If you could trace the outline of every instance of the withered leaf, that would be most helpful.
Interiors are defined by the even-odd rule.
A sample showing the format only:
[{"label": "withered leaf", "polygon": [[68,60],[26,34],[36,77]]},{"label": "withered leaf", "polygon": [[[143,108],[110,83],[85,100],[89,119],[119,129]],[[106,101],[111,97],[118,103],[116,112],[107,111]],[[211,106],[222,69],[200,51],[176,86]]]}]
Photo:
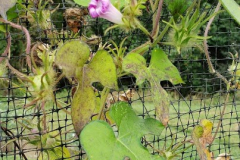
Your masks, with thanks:
[{"label": "withered leaf", "polygon": [[198,154],[201,160],[212,160],[211,157],[211,155],[207,148],[207,144],[209,144],[211,143],[213,139],[211,133],[212,135],[212,130],[213,124],[212,122],[206,119],[202,120],[201,119],[200,125],[195,126],[192,133],[192,138],[195,145],[197,149]]},{"label": "withered leaf", "polygon": [[158,117],[165,126],[167,125],[169,118],[169,97],[167,93],[161,85],[160,82],[161,81],[167,80],[174,84],[183,83],[183,82],[179,73],[177,69],[170,61],[165,53],[160,49],[153,49],[151,57],[150,67],[147,67],[146,61],[143,56],[140,55],[135,53],[131,53],[126,56],[123,61],[123,70],[134,75],[137,79],[136,81],[137,85],[143,84],[142,83],[147,80],[150,83],[151,87],[151,91],[153,95],[153,100],[156,110],[157,117]]}]

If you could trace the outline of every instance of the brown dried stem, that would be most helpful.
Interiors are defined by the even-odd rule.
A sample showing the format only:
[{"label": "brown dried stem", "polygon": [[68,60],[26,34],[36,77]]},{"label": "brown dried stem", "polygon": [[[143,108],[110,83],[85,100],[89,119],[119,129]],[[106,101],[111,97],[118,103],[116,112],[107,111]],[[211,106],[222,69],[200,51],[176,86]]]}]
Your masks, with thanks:
[{"label": "brown dried stem", "polygon": [[4,58],[8,56],[10,50],[11,44],[11,37],[10,33],[7,32],[6,34],[7,38],[7,45],[4,52],[2,53],[2,57],[0,57],[0,61],[1,63],[4,59]]},{"label": "brown dried stem", "polygon": [[28,82],[33,83],[27,76],[16,69],[10,64],[8,60],[7,60],[6,64],[11,71],[19,77],[17,78],[21,78],[20,79]]},{"label": "brown dried stem", "polygon": [[[204,39],[204,47],[205,55],[207,59],[207,62],[209,67],[210,73],[216,74],[217,77],[224,81],[227,86],[227,90],[229,88],[230,82],[222,75],[217,71],[215,70],[211,61],[210,54],[209,56],[207,41],[208,33],[210,29],[212,23],[215,17],[214,15],[209,21],[205,30],[204,37],[206,37],[206,39]],[[218,133],[221,123],[222,125],[222,120],[225,113],[226,108],[229,97],[229,92],[228,92],[225,100],[223,108],[220,114],[220,118],[214,135],[211,143],[209,144],[211,145],[216,137]],[[216,13],[217,12],[220,10],[221,3],[219,1],[217,5],[217,6],[214,12]]]},{"label": "brown dried stem", "polygon": [[[204,36],[205,38],[203,42],[204,44],[204,49],[205,55],[207,59],[207,62],[209,67],[210,73],[213,73],[217,75],[217,77],[219,77],[221,79],[228,85],[228,83],[229,83],[225,77],[221,75],[218,71],[215,70],[211,61],[210,54],[209,56],[207,41],[208,33],[210,29],[212,23],[215,17],[214,15],[209,21],[205,30]],[[214,12],[215,13],[219,11],[221,4],[220,2],[219,2]]]},{"label": "brown dried stem", "polygon": [[46,101],[43,101],[41,105],[41,109],[43,112],[43,121],[42,122],[44,131],[43,129],[43,133],[47,133],[47,120],[46,122],[47,115],[45,109],[45,107]]},{"label": "brown dried stem", "polygon": [[99,121],[102,117],[104,112],[104,110],[106,104],[106,100],[108,95],[110,91],[110,89],[109,89],[106,87],[105,87],[102,92],[101,95],[101,105],[100,103],[101,109],[99,113],[98,117]]},{"label": "brown dried stem", "polygon": [[163,4],[163,0],[160,0],[158,4],[158,7],[156,15],[152,16],[155,18],[153,22],[153,28],[151,36],[154,37],[156,36],[158,28],[159,28],[159,23],[161,16],[162,8]]},{"label": "brown dried stem", "polygon": [[18,29],[24,32],[25,33],[26,41],[27,45],[26,43],[26,58],[27,64],[30,69],[32,69],[31,66],[30,50],[31,43],[31,39],[30,35],[28,31],[25,27],[14,23],[3,19],[4,18],[0,18],[0,22],[6,23],[13,27],[14,28]]},{"label": "brown dried stem", "polygon": [[212,139],[212,142],[209,144],[211,145],[216,137],[220,128],[220,127],[222,123],[223,117],[225,113],[226,108],[228,101],[230,93],[227,93],[226,98],[224,102],[224,104],[223,108],[221,112],[219,121],[214,135]]},{"label": "brown dried stem", "polygon": [[[3,130],[5,134],[11,138],[12,139],[14,139],[15,138],[13,133],[9,130],[6,128],[1,126],[1,130]],[[25,152],[22,152],[21,148],[16,141],[13,141],[14,145],[21,151],[20,154],[22,154],[23,158],[26,160],[28,160],[25,154],[23,153]]]}]

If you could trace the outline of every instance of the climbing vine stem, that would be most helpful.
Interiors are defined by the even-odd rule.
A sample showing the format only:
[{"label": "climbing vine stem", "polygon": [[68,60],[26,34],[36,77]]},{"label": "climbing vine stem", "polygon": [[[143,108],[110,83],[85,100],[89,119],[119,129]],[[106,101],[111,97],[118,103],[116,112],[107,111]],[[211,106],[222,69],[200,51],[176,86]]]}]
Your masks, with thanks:
[{"label": "climbing vine stem", "polygon": [[101,107],[98,117],[98,119],[102,119],[101,118],[103,114],[104,109],[106,104],[106,100],[109,93],[110,93],[110,89],[106,87],[104,87],[104,88],[101,95],[101,101],[100,105]]},{"label": "climbing vine stem", "polygon": [[[223,80],[227,87],[227,92],[226,99],[225,99],[223,108],[220,114],[220,118],[214,135],[212,139],[212,141],[210,145],[212,144],[218,133],[220,127],[222,123],[223,118],[225,113],[226,108],[229,98],[229,94],[230,82],[222,75],[217,71],[215,70],[211,61],[211,59],[208,50],[207,39],[208,35],[211,25],[212,24],[215,17],[214,15],[209,21],[207,24],[204,34],[204,37],[206,37],[203,42],[205,55],[207,60],[208,65],[210,73],[215,74],[216,74],[216,76],[222,80]],[[218,2],[217,6],[214,12],[216,13],[217,12],[220,10],[221,4],[222,3]]]}]

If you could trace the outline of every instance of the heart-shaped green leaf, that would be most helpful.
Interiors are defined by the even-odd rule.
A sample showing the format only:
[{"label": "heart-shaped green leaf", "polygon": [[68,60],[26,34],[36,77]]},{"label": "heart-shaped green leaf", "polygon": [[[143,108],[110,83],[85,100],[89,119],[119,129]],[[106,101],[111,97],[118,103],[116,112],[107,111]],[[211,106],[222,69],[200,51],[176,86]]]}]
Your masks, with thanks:
[{"label": "heart-shaped green leaf", "polygon": [[83,73],[77,73],[77,75],[82,75],[78,77],[79,82],[77,90],[75,94],[74,95],[72,103],[72,119],[75,130],[77,134],[79,134],[84,126],[89,122],[91,118],[98,103],[97,102],[97,98],[92,87],[92,83],[97,82],[99,82],[106,87],[109,88],[117,89],[118,87],[117,82],[117,78],[116,67],[113,60],[111,56],[107,51],[103,50],[99,51],[98,51],[89,64],[85,65],[81,71]]},{"label": "heart-shaped green leaf", "polygon": [[143,135],[149,134],[160,135],[164,127],[160,122],[154,119],[150,118],[145,120],[138,117],[134,112],[129,104],[125,102],[118,102],[111,107],[110,114],[112,118],[117,123],[119,133],[117,137],[115,135],[110,125],[103,121],[93,121],[86,125],[83,130],[80,136],[80,141],[90,160],[98,160],[102,159],[107,160],[120,160],[128,157],[132,160],[156,160],[163,159],[159,156],[150,154],[148,150],[141,144],[141,139]]},{"label": "heart-shaped green leaf", "polygon": [[183,82],[177,69],[170,61],[165,53],[160,49],[154,49],[152,52],[150,66],[147,68],[145,59],[140,55],[135,53],[131,53],[126,56],[123,61],[123,68],[125,72],[131,73],[137,78],[137,82],[135,82],[139,85],[141,84],[146,80],[148,80],[151,86],[151,91],[153,95],[153,99],[156,110],[157,117],[161,120],[164,125],[167,125],[168,120],[169,106],[169,98],[167,93],[162,87],[160,84],[160,81],[168,80],[169,81],[173,84],[183,83]]},{"label": "heart-shaped green leaf", "polygon": [[239,17],[240,13],[240,6],[235,2],[237,1],[231,0],[220,0],[220,1],[229,14],[236,20],[239,25],[240,25],[240,15]]},{"label": "heart-shaped green leaf", "polygon": [[64,74],[69,78],[76,77],[76,71],[77,71],[79,67],[80,69],[81,70],[83,66],[87,61],[90,55],[90,50],[88,45],[78,40],[74,40],[66,42],[57,50],[55,63],[61,68],[62,68]]},{"label": "heart-shaped green leaf", "polygon": [[16,0],[1,0],[0,3],[0,14],[6,21],[7,19],[7,17],[6,12],[16,4]]}]

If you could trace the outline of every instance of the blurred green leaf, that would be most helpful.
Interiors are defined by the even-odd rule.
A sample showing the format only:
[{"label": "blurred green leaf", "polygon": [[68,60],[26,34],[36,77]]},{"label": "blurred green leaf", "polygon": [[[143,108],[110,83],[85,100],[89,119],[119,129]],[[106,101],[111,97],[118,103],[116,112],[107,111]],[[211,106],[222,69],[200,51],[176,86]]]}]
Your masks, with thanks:
[{"label": "blurred green leaf", "polygon": [[0,14],[2,17],[3,18],[6,20],[7,20],[7,17],[6,12],[16,4],[16,0],[1,0],[0,3]]},{"label": "blurred green leaf", "polygon": [[229,14],[236,20],[239,25],[240,25],[240,15],[239,17],[240,13],[240,6],[233,0],[220,0],[220,1]]},{"label": "blurred green leaf", "polygon": [[168,9],[173,17],[174,17],[174,20],[177,20],[179,16],[183,16],[181,15],[185,12],[192,1],[186,0],[166,0],[165,2],[167,5]]},{"label": "blurred green leaf", "polygon": [[4,24],[2,23],[0,23],[0,32],[4,32],[5,33],[6,32],[6,28]]}]

